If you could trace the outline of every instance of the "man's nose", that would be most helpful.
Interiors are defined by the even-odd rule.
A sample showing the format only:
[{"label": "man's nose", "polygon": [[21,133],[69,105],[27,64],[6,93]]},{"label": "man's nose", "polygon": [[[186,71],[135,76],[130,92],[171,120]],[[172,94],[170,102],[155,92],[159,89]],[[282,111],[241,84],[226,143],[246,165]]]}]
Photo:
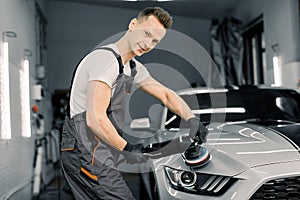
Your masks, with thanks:
[{"label": "man's nose", "polygon": [[144,45],[145,43],[145,48],[148,49],[152,49],[154,46],[154,42],[153,44],[152,38],[149,38],[145,41]]}]

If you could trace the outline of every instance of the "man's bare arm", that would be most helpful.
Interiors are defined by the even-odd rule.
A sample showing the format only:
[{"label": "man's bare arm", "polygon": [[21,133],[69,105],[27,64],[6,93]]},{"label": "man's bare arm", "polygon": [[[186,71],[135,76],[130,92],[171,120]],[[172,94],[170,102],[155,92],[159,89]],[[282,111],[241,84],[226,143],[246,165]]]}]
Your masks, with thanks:
[{"label": "man's bare arm", "polygon": [[105,83],[100,81],[91,81],[88,83],[87,94],[87,125],[96,135],[102,139],[107,143],[118,150],[122,151],[127,142],[120,136],[113,125],[108,117],[106,112],[110,102],[112,89]]},{"label": "man's bare arm", "polygon": [[172,111],[183,118],[183,119],[187,121],[189,119],[196,116],[192,113],[192,112],[189,107],[182,98],[177,95],[174,91],[164,86],[150,76],[147,78],[138,85],[140,89],[146,92],[160,100],[160,101]]}]

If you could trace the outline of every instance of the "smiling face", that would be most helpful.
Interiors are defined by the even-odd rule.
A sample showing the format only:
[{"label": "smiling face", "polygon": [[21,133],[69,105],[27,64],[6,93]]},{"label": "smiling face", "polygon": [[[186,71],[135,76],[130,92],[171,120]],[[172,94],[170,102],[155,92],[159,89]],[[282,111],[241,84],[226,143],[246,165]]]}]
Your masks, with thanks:
[{"label": "smiling face", "polygon": [[142,19],[138,20],[135,18],[131,21],[129,25],[128,38],[128,45],[130,49],[135,55],[140,56],[148,52],[154,48],[161,40],[165,35],[166,33],[166,29],[155,16],[151,15]]}]

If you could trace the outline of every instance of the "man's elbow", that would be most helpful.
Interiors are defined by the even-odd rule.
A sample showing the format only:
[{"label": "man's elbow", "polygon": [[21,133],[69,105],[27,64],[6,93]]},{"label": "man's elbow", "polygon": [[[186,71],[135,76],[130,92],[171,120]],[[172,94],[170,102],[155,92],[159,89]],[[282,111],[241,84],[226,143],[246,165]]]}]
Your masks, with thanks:
[{"label": "man's elbow", "polygon": [[90,129],[94,130],[94,131],[100,128],[101,126],[105,121],[105,117],[101,116],[99,116],[93,115],[93,116],[87,113],[86,121],[87,125]]}]

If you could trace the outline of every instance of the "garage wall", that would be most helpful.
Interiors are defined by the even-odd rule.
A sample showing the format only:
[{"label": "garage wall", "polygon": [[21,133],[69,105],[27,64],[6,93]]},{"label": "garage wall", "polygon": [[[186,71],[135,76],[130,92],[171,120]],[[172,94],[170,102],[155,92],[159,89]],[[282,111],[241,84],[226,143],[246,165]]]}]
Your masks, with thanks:
[{"label": "garage wall", "polygon": [[[81,57],[98,44],[108,39],[111,41],[111,37],[122,32],[127,30],[127,26],[131,19],[137,15],[140,10],[116,8],[84,4],[63,2],[49,1],[48,12],[48,19],[49,23],[48,30],[48,57],[47,74],[49,78],[48,86],[50,90],[69,88],[72,70]],[[207,50],[209,51],[210,47],[209,32],[210,20],[201,20],[176,16],[174,16],[174,24],[173,29],[182,33],[193,39]],[[160,51],[158,54],[155,50],[147,55],[138,58],[145,63],[151,63],[153,62],[174,65],[173,57],[169,59],[167,53]],[[183,68],[187,65],[185,61],[179,59],[175,64],[179,68]],[[162,75],[166,75],[165,78],[171,77],[162,69]],[[190,73],[188,79],[195,79]],[[182,47],[188,49],[188,45]]]},{"label": "garage wall", "polygon": [[280,50],[279,56],[283,80],[283,85],[295,88],[300,77],[300,64],[297,62],[300,61],[300,49],[299,18],[299,11],[298,0],[254,0],[250,1],[241,1],[234,12],[234,16],[235,16],[241,19],[246,23],[252,20],[261,14],[263,14],[266,43],[267,61],[267,66],[266,79],[268,84],[274,83],[273,72],[273,65],[272,60],[273,52],[271,46],[275,44],[279,44]]},{"label": "garage wall", "polygon": [[[2,32],[7,31],[13,31],[17,34],[17,38],[8,39],[9,43],[10,81],[11,116],[12,128],[12,139],[8,140],[0,139],[0,172],[0,199],[31,199],[31,186],[33,174],[34,146],[35,135],[29,138],[23,138],[21,135],[21,105],[20,107],[21,99],[19,85],[19,72],[21,68],[24,55],[24,48],[32,50],[33,55],[30,59],[30,74],[31,84],[34,84],[35,70],[35,61],[36,57],[35,50],[36,45],[35,40],[35,25],[34,0],[0,0],[0,26],[1,42],[2,40]],[[1,50],[0,59],[3,60]],[[32,131],[34,135],[34,127],[32,126]],[[33,101],[30,102],[33,106]]]},{"label": "garage wall", "polygon": [[[19,86],[18,77],[25,48],[31,49],[34,53],[35,47],[35,35],[33,6],[32,2],[30,2],[19,0],[1,0],[0,13],[0,33],[7,31],[13,31],[17,33],[17,38],[13,39],[9,39],[10,55],[10,87],[11,109],[12,135],[12,140],[0,140],[0,150],[1,154],[0,165],[1,172],[0,177],[0,198],[3,199],[13,197],[15,192],[22,191],[24,199],[31,199],[31,191],[32,170],[34,151],[34,138],[21,138],[20,103],[20,97]],[[34,73],[32,67],[34,65],[34,56],[31,60],[33,64],[31,64],[31,77]]]}]

